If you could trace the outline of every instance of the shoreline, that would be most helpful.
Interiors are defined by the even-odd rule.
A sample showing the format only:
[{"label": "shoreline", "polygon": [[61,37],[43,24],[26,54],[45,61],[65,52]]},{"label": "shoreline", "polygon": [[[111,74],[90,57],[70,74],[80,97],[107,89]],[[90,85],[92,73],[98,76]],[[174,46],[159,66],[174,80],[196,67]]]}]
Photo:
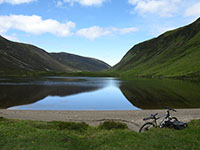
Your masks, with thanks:
[{"label": "shoreline", "polygon": [[[143,119],[141,118],[148,117],[153,113],[158,113],[158,115],[162,115],[166,113],[166,110],[141,110],[119,111],[62,111],[40,110],[12,110],[0,109],[0,117],[2,117],[10,119],[29,120],[36,121],[56,121],[77,122],[84,122],[92,126],[96,126],[100,124],[100,123],[104,121],[109,120],[119,121],[127,124],[130,129],[133,130],[138,131],[140,126],[145,122],[141,120]],[[191,120],[195,120],[200,119],[200,109],[177,109],[176,108],[177,112],[174,112],[170,111],[171,115],[176,117],[181,121],[186,122],[190,122]]]}]

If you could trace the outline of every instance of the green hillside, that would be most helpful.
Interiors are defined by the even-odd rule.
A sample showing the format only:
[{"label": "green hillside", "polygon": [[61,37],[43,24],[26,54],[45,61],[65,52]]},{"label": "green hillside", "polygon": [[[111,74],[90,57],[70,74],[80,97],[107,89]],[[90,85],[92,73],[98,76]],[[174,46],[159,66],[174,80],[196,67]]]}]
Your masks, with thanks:
[{"label": "green hillside", "polygon": [[99,60],[91,58],[83,57],[75,55],[64,53],[49,53],[44,50],[32,45],[14,42],[8,40],[0,36],[0,73],[2,74],[6,72],[16,72],[23,71],[27,72],[28,71],[32,72],[41,71],[65,72],[72,72],[91,71],[95,72],[96,71],[101,71],[109,68],[111,67],[107,64]]},{"label": "green hillside", "polygon": [[127,53],[120,62],[111,69],[113,71],[117,71],[124,77],[129,78],[137,76],[142,77],[175,77],[196,78],[200,78],[200,18],[193,23],[187,26],[171,31],[165,33],[156,38],[144,42],[136,45],[132,48]]},{"label": "green hillside", "polygon": [[102,71],[102,70],[110,68],[110,66],[104,62],[97,59],[85,57],[79,56],[73,54],[65,53],[61,52],[63,53],[50,53],[51,56],[60,63],[66,65],[64,66],[69,66],[71,68],[76,68],[77,71]]}]

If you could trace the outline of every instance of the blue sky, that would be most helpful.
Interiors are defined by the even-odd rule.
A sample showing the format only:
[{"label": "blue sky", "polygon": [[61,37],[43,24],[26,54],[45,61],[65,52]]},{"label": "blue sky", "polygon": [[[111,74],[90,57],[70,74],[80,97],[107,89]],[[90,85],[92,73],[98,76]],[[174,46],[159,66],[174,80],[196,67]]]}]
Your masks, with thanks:
[{"label": "blue sky", "polygon": [[115,0],[0,0],[0,35],[12,40],[25,43],[33,44],[50,52],[66,52],[100,59],[112,65],[118,63],[121,59],[132,46],[143,41],[153,38],[166,31],[189,24],[199,17],[200,17],[200,0]]}]

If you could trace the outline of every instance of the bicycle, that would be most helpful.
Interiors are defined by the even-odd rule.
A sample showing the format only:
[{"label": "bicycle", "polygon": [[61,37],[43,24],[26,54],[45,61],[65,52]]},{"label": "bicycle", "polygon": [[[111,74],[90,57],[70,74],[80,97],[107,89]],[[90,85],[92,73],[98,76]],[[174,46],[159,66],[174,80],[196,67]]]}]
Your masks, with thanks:
[{"label": "bicycle", "polygon": [[[175,117],[173,117],[170,115],[170,111],[178,112],[176,110],[172,108],[167,107],[166,106],[167,110],[166,114],[162,115],[158,117],[157,118],[158,113],[154,114],[151,114],[151,116],[146,118],[143,118],[143,121],[152,120],[154,121],[148,122],[147,122],[144,124],[143,125],[139,130],[139,132],[147,131],[151,128],[153,127],[158,128],[158,127],[160,128],[167,127],[172,128],[173,126],[172,122],[174,121],[178,121],[179,120]],[[157,122],[157,120],[161,118],[163,118],[163,119],[160,123],[159,125]]]}]

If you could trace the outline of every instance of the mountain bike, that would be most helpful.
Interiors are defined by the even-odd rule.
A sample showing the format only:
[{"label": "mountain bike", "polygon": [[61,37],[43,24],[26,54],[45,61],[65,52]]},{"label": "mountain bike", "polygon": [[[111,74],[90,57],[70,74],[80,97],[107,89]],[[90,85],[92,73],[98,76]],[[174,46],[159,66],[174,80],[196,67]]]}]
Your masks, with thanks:
[{"label": "mountain bike", "polygon": [[[172,117],[170,114],[170,111],[178,112],[176,110],[172,108],[166,107],[167,108],[167,112],[164,115],[158,116],[157,117],[158,113],[154,114],[151,114],[151,116],[146,118],[143,118],[143,121],[151,120],[153,121],[147,122],[144,124],[142,126],[139,130],[139,132],[142,132],[147,131],[151,128],[155,127],[156,128],[161,128],[166,127],[173,128],[173,123],[171,122],[175,121],[179,121],[178,120],[176,117]],[[162,118],[163,118],[161,122],[158,125],[157,120],[161,118]]]}]

